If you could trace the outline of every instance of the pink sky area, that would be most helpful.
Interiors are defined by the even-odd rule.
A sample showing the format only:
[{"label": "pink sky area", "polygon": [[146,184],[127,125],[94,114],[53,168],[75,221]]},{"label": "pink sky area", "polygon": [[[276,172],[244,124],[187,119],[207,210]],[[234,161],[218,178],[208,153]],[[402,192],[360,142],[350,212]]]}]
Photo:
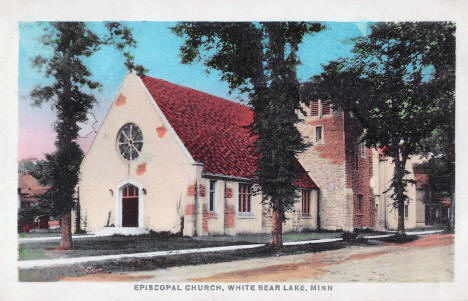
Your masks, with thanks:
[{"label": "pink sky area", "polygon": [[[31,116],[33,115],[26,116],[20,113],[19,120],[18,147],[18,160],[29,158],[44,159],[45,157],[45,153],[50,153],[56,150],[54,143],[56,135],[52,127],[52,121],[45,119],[39,115],[40,116]],[[85,153],[94,139],[94,133],[92,133],[85,138],[78,139],[78,142]]]}]

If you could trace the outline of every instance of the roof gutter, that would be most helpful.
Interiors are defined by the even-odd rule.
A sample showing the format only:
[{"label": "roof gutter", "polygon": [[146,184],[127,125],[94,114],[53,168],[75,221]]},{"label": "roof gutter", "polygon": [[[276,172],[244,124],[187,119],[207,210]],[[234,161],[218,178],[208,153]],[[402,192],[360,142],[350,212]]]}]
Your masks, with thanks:
[{"label": "roof gutter", "polygon": [[248,178],[232,176],[221,174],[206,173],[202,173],[202,177],[215,179],[228,180],[240,181],[247,182],[252,182],[253,180]]}]

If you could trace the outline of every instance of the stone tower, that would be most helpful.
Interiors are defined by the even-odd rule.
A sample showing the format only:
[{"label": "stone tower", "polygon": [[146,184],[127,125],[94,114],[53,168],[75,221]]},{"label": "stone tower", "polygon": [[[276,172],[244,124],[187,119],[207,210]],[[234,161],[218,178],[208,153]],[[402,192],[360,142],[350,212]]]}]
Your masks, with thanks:
[{"label": "stone tower", "polygon": [[355,228],[370,228],[375,226],[375,207],[374,196],[371,188],[372,168],[372,151],[360,143],[361,131],[357,122],[350,116],[339,110],[334,110],[330,103],[320,100],[310,101],[308,106],[303,107],[304,114],[300,112],[300,116],[303,120],[298,126],[299,130],[310,145],[306,151],[299,155],[299,159],[301,163],[319,187],[319,223],[321,229],[352,231]]}]

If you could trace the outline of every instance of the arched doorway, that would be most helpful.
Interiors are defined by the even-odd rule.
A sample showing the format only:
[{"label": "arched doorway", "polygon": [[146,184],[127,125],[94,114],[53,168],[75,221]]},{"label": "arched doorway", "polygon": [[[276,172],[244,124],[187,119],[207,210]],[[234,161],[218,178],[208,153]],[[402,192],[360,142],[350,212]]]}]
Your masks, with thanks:
[{"label": "arched doorway", "polygon": [[122,189],[122,227],[138,227],[139,225],[138,220],[139,222],[139,188],[131,184],[126,184]]}]

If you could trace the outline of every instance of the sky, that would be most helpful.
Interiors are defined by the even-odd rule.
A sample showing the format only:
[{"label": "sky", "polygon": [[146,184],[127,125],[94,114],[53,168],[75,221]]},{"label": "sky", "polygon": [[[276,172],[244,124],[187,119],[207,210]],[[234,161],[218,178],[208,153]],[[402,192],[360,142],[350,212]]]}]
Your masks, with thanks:
[{"label": "sky", "polygon": [[[137,64],[142,64],[148,71],[147,75],[192,88],[237,102],[243,97],[237,93],[230,94],[227,83],[220,80],[220,73],[215,71],[206,72],[206,67],[201,63],[186,65],[181,64],[179,49],[184,41],[169,30],[176,23],[162,22],[142,22],[122,22],[130,27],[138,46],[131,51]],[[51,80],[32,67],[30,59],[37,55],[50,56],[53,52],[41,44],[40,38],[44,33],[44,28],[48,24],[37,22],[19,22],[19,48],[18,107],[19,113],[18,160],[29,158],[44,159],[44,154],[55,151],[55,133],[53,129],[55,113],[47,102],[40,107],[32,106],[31,91],[35,86],[48,84]],[[326,29],[316,34],[306,36],[300,46],[298,55],[301,62],[297,69],[299,81],[303,82],[322,71],[321,66],[340,57],[350,56],[352,47],[350,39],[370,33],[368,24],[364,22],[324,22]],[[97,131],[127,71],[123,63],[122,54],[110,47],[104,47],[92,56],[84,60],[94,79],[102,84],[102,88],[94,93],[98,102],[94,107],[88,123],[83,125],[80,134],[78,141],[85,153],[94,137],[92,125],[95,117],[98,122],[93,126]],[[99,33],[104,31],[103,22],[88,22],[89,27]]]}]

